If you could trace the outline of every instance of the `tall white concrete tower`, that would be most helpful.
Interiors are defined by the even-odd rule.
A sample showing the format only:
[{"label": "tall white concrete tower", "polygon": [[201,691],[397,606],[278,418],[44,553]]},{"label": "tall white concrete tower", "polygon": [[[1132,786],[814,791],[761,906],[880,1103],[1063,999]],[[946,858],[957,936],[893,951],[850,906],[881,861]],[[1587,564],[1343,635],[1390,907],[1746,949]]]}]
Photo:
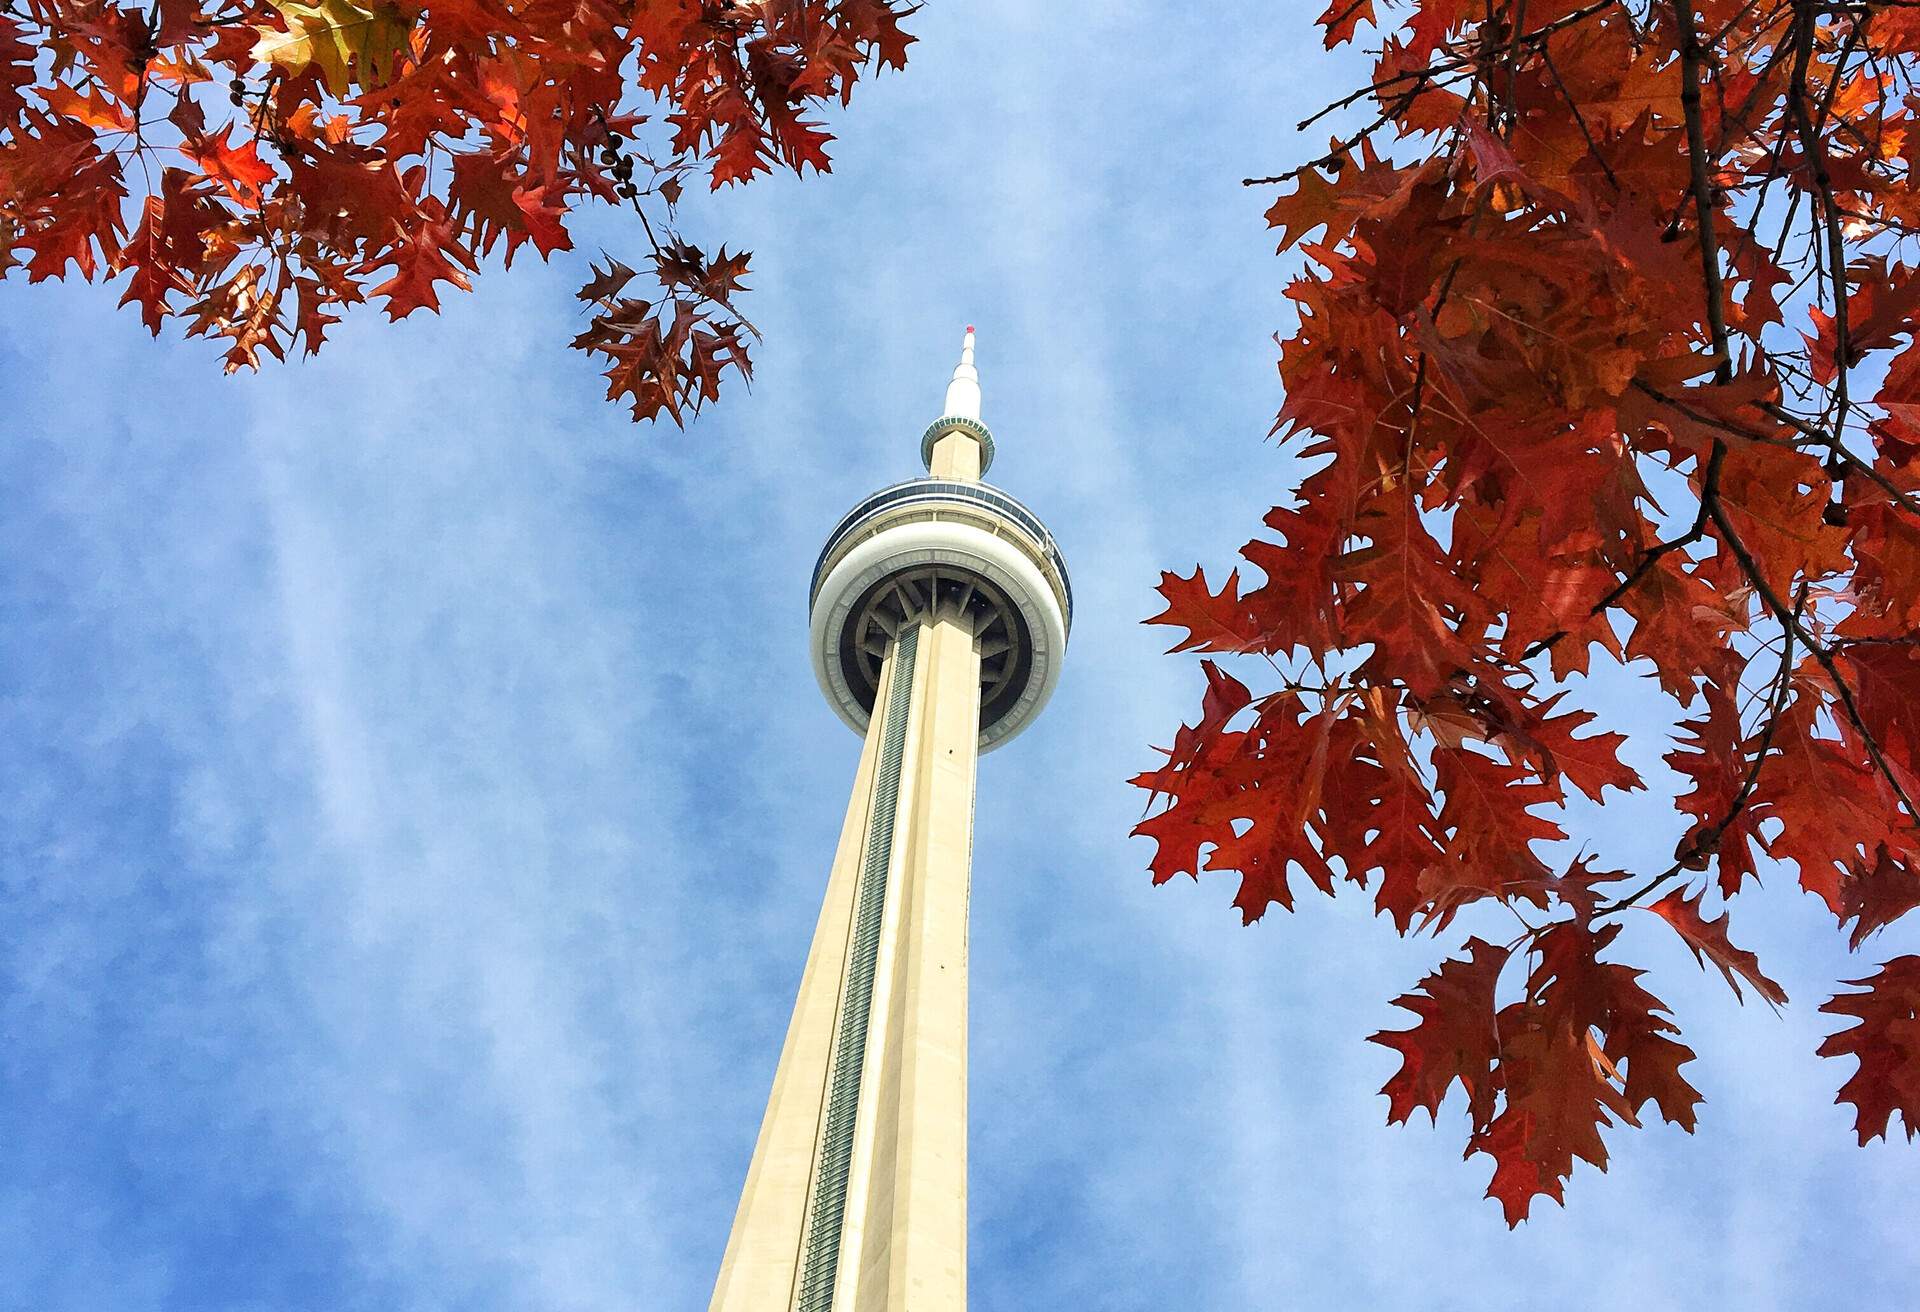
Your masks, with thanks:
[{"label": "tall white concrete tower", "polygon": [[1013,497],[979,480],[993,460],[994,440],[982,421],[971,325],[941,415],[922,436],[921,455],[930,475],[884,488],[857,504],[831,532],[812,574],[811,647],[817,681],[835,711],[864,741],[851,799],[763,1122],[710,1307],[711,1312],[964,1312],[966,1305],[966,1162],[968,915],[976,759],[1015,736],[1038,715],[1057,683],[1071,619],[1071,593],[1063,559],[1044,525]]}]

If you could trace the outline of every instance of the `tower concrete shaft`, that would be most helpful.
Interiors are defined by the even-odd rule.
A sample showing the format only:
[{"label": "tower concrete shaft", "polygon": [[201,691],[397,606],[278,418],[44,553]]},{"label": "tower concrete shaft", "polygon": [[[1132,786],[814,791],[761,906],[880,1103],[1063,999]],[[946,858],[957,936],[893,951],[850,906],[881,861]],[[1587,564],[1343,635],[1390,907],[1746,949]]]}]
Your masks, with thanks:
[{"label": "tower concrete shaft", "polygon": [[977,758],[1033,721],[1056,682],[1072,612],[1064,562],[1044,526],[1021,503],[978,480],[994,454],[992,437],[981,420],[971,327],[940,418],[925,433],[921,449],[931,477],[895,485],[863,500],[833,531],[814,571],[811,631],[815,673],[834,710],[865,737],[851,798],[767,1107],[709,1312],[965,1312],[966,1290],[968,916]]},{"label": "tower concrete shaft", "polygon": [[967,943],[980,665],[972,627],[963,614],[948,614],[904,630],[883,663],[878,713],[873,716],[774,1086],[711,1306],[714,1312],[959,1312],[966,1307],[966,1097]]}]

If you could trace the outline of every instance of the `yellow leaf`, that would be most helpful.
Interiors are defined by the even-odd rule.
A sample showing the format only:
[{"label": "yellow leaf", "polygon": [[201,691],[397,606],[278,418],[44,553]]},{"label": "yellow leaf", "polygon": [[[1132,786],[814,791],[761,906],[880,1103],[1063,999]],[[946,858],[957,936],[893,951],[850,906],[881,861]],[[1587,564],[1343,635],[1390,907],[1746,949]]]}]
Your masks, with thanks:
[{"label": "yellow leaf", "polygon": [[311,5],[295,0],[270,0],[285,24],[285,29],[255,25],[259,38],[251,54],[256,60],[276,64],[295,76],[317,64],[330,93],[341,98],[349,94],[356,82],[362,86],[378,86],[390,78],[396,56],[405,46],[411,22],[394,7],[382,3],[368,9],[350,0],[321,0]]}]

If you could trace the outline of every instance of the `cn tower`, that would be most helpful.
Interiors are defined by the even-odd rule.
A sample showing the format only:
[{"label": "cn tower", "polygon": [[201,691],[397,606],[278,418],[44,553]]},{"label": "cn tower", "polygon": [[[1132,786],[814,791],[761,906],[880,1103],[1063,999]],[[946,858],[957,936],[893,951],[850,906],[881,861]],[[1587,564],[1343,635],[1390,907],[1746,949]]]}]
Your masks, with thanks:
[{"label": "cn tower", "polygon": [[864,742],[841,835],[773,1084],[709,1312],[965,1312],[966,1294],[968,912],[977,757],[1011,740],[1038,716],[1057,684],[1071,620],[1071,591],[1063,559],[1044,525],[1016,499],[981,480],[994,458],[994,439],[983,421],[971,325],[941,413],[920,438],[926,476],[889,486],[861,500],[831,531],[812,574],[810,644],[815,676],[832,709]]}]

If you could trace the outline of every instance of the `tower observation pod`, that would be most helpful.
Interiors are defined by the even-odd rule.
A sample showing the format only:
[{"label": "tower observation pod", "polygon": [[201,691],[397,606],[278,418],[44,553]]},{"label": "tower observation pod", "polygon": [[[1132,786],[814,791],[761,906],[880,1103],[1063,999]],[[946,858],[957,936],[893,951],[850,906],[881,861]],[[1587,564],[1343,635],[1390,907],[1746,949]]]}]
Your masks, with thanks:
[{"label": "tower observation pod", "polygon": [[836,714],[864,740],[850,801],[774,1082],[709,1312],[964,1312],[966,1305],[966,1169],[968,913],[976,757],[1011,740],[1039,715],[1057,684],[1071,621],[1071,593],[1064,561],[1045,526],[1016,499],[980,480],[993,461],[994,439],[982,420],[971,325],[941,413],[920,439],[927,476],[887,487],[860,501],[829,534],[811,579],[810,651],[817,681]]}]

